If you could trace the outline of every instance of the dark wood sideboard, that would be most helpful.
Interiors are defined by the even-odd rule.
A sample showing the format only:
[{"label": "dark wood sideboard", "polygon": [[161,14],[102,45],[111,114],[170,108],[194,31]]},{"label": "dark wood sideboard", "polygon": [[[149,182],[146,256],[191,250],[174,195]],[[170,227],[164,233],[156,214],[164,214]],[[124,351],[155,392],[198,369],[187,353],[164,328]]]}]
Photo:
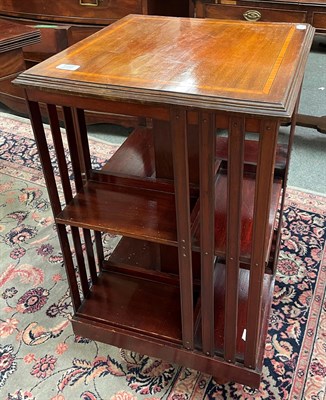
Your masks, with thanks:
[{"label": "dark wood sideboard", "polygon": [[4,20],[0,20],[0,66],[1,64],[0,73],[0,88],[6,87],[11,80],[21,72],[25,70],[26,66],[22,49],[26,46],[38,43],[40,40],[40,32],[35,29],[21,25],[18,25]]},{"label": "dark wood sideboard", "polygon": [[308,23],[315,27],[317,33],[326,33],[326,0],[235,0],[196,0],[196,13],[197,17],[202,17],[220,19],[233,19],[237,20],[278,22]]},{"label": "dark wood sideboard", "polygon": [[[163,1],[157,0],[61,0],[57,1],[39,0],[22,1],[8,0],[0,0],[0,18],[35,28],[41,32],[41,41],[37,44],[24,47],[24,56],[26,67],[30,67],[40,62],[87,37],[106,26],[129,14],[142,14],[172,16],[188,16],[191,12],[193,15],[192,1],[186,0],[167,0]],[[11,79],[2,82],[0,90],[0,102],[16,112],[27,113],[24,95],[21,89],[12,85],[11,80],[15,78],[11,75]],[[110,122],[128,126],[138,126],[139,119],[116,115],[108,117],[104,114],[99,115],[88,114],[88,122]]]}]

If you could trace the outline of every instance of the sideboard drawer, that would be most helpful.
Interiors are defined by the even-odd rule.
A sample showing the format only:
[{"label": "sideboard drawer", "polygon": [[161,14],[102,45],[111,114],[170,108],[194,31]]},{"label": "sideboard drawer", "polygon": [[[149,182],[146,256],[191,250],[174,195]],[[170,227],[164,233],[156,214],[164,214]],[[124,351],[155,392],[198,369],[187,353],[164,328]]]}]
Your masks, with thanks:
[{"label": "sideboard drawer", "polygon": [[204,4],[204,17],[208,18],[221,19],[246,20],[276,22],[305,22],[308,14],[304,11],[298,11],[283,9],[274,9],[259,7],[253,7],[233,5],[211,4]]},{"label": "sideboard drawer", "polygon": [[99,30],[103,28],[104,27],[93,25],[95,26],[89,25],[81,25],[83,26],[77,25],[71,25],[69,33],[68,43],[68,47],[78,42],[95,33]]},{"label": "sideboard drawer", "polygon": [[32,27],[40,30],[41,34],[41,39],[40,43],[24,47],[24,51],[25,57],[34,61],[41,61],[56,53],[60,52],[68,46],[68,38],[69,34],[70,26],[62,25],[46,25],[36,24],[28,25]]},{"label": "sideboard drawer", "polygon": [[14,1],[16,0],[1,0],[1,13],[5,13],[9,15],[17,16],[29,18],[56,21],[101,24],[106,25],[126,15],[134,13],[142,13],[142,0],[62,0],[58,1],[44,0]]},{"label": "sideboard drawer", "polygon": [[313,21],[312,25],[318,29],[321,30],[326,31],[326,12],[323,13],[319,12],[314,12],[313,15]]}]

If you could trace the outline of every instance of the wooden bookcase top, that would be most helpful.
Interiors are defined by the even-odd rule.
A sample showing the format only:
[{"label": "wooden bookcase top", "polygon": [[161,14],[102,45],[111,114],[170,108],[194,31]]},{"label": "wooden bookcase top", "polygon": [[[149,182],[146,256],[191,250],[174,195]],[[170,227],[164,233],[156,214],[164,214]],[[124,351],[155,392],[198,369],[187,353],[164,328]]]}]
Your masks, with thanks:
[{"label": "wooden bookcase top", "polygon": [[211,109],[217,109],[282,117],[291,117],[294,107],[314,31],[310,25],[302,24],[268,23],[251,24],[233,21],[208,20],[185,18],[130,15],[23,73],[16,81],[19,85],[65,94],[105,99],[179,105]]}]

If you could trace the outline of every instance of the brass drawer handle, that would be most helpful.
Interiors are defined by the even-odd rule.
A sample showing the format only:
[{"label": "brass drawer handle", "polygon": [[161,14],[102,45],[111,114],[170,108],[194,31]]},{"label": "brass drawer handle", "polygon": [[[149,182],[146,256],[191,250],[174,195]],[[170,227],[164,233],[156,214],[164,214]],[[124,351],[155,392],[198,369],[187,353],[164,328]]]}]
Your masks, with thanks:
[{"label": "brass drawer handle", "polygon": [[83,0],[79,0],[79,4],[82,6],[99,6],[99,0],[90,0],[92,1],[86,0],[87,1]]},{"label": "brass drawer handle", "polygon": [[248,21],[252,21],[252,22],[260,20],[262,16],[260,12],[256,10],[247,10],[243,15],[244,19]]}]

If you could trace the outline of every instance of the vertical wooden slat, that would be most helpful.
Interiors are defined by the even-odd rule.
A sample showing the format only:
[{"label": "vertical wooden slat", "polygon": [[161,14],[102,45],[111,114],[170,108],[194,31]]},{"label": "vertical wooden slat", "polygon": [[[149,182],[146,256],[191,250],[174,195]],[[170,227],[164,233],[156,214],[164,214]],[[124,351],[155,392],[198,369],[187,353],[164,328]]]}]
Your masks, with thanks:
[{"label": "vertical wooden slat", "polygon": [[200,116],[199,160],[200,180],[200,238],[201,260],[201,309],[202,331],[202,349],[205,354],[210,355],[214,355],[214,265],[215,257],[214,253],[215,243],[215,226],[214,222],[215,208],[215,119],[213,115],[209,113],[203,112]]},{"label": "vertical wooden slat", "polygon": [[76,141],[79,146],[80,162],[83,166],[82,170],[85,174],[86,181],[88,180],[90,175],[91,167],[91,162],[89,145],[85,117],[84,110],[80,109],[73,109],[72,112],[73,117],[75,126],[76,137]]},{"label": "vertical wooden slat", "polygon": [[83,251],[82,246],[80,235],[79,228],[72,226],[71,225],[71,230],[74,247],[78,267],[79,271],[81,285],[84,297],[86,297],[89,293],[89,287],[87,274]]},{"label": "vertical wooden slat", "polygon": [[61,205],[56,184],[55,176],[54,175],[51,160],[49,153],[40,110],[38,102],[28,101],[28,106],[31,118],[31,122],[35,137],[37,147],[43,170],[43,172],[47,187],[50,201],[52,208],[53,213],[55,217],[61,212]]},{"label": "vertical wooden slat", "polygon": [[89,269],[92,282],[94,285],[97,281],[97,275],[95,259],[94,254],[93,245],[90,230],[88,229],[83,229],[83,232],[86,249],[87,256]]},{"label": "vertical wooden slat", "polygon": [[[38,103],[29,101],[28,104],[31,120],[39,155],[41,162],[46,183],[52,210],[55,217],[62,211],[55,178],[53,171],[42,121],[40,110]],[[79,309],[81,302],[77,282],[75,275],[69,244],[65,227],[59,224],[56,224],[60,243],[63,254],[64,262],[68,279],[74,312]]]},{"label": "vertical wooden slat", "polygon": [[79,155],[78,153],[79,149],[77,145],[76,135],[75,128],[72,111],[69,107],[63,107],[64,119],[67,137],[72,168],[77,192],[82,189],[83,186],[81,170]]},{"label": "vertical wooden slat", "polygon": [[[84,110],[80,109],[74,109],[73,111],[74,121],[78,128],[79,141],[83,155],[82,157],[85,169],[85,178],[88,179],[90,178],[90,172],[92,168],[91,163],[91,158],[88,139],[86,126],[86,122]],[[92,283],[95,284],[97,280],[97,272],[90,230],[86,229],[83,229],[84,236],[88,261]],[[101,266],[104,259],[103,247],[101,233],[97,231],[94,232],[96,250],[99,269],[101,271]]]},{"label": "vertical wooden slat", "polygon": [[193,288],[192,265],[192,259],[190,225],[190,210],[189,187],[188,159],[187,144],[186,111],[177,108],[171,108],[171,129],[172,145],[175,193],[178,251],[180,286],[181,313],[183,346],[188,349],[193,349],[194,345],[194,327],[193,304]]},{"label": "vertical wooden slat", "polygon": [[239,264],[241,231],[241,217],[242,195],[243,173],[244,147],[244,138],[245,134],[244,129],[245,124],[243,117],[231,117],[229,123],[228,146],[228,172],[227,170],[228,177],[227,186],[228,190],[227,201],[227,235],[226,258],[225,295],[225,312],[224,335],[224,357],[227,362],[235,362],[237,335],[238,311],[239,273]]},{"label": "vertical wooden slat", "polygon": [[94,232],[95,238],[96,252],[98,261],[98,265],[101,272],[102,266],[102,264],[104,260],[104,252],[103,247],[102,236],[101,232],[96,231]]},{"label": "vertical wooden slat", "polygon": [[57,224],[57,228],[60,245],[62,251],[66,272],[68,279],[69,288],[72,299],[72,303],[74,311],[75,312],[80,308],[81,302],[78,285],[74,268],[73,258],[72,257],[70,245],[65,225]]},{"label": "vertical wooden slat", "polygon": [[246,367],[255,369],[258,350],[258,343],[260,338],[261,326],[262,296],[263,281],[265,266],[267,246],[267,241],[266,236],[269,219],[269,210],[272,190],[274,166],[275,160],[278,129],[279,125],[276,121],[268,120],[262,120],[261,125],[258,159],[256,177],[253,230],[250,272],[247,312],[247,326],[246,343],[244,363]]},{"label": "vertical wooden slat", "polygon": [[63,145],[62,138],[58,116],[56,106],[49,104],[47,106],[49,121],[51,129],[52,137],[57,157],[57,161],[63,190],[66,204],[68,204],[72,199],[72,191],[70,183],[69,174],[68,168],[65,156],[65,150]]}]

